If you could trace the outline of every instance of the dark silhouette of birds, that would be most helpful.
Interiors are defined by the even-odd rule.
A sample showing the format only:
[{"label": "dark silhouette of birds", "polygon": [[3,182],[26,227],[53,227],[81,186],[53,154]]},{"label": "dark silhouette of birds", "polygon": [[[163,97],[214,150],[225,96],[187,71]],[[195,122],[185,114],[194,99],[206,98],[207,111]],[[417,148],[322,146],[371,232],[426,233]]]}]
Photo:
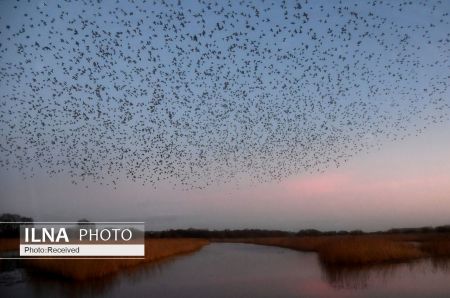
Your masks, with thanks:
[{"label": "dark silhouette of birds", "polygon": [[331,167],[339,167],[355,155],[381,146],[385,143],[420,134],[430,126],[449,120],[450,46],[450,1],[270,1],[266,0],[250,1],[144,1],[41,1],[10,0],[0,3],[0,167],[19,169],[27,178],[41,168],[50,175],[69,174],[74,183],[99,183],[114,186],[121,181],[133,181],[155,185],[165,181],[176,187],[189,188],[205,187],[213,183],[228,183],[244,178],[259,182],[278,180],[302,173],[324,171]]}]

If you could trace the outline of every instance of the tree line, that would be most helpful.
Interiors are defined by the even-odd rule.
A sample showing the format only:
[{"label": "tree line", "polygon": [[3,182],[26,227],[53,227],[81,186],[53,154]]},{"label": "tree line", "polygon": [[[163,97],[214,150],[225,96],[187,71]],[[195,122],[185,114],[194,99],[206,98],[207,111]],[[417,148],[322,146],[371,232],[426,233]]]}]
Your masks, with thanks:
[{"label": "tree line", "polygon": [[[279,230],[253,229],[233,229],[215,230],[190,228],[186,229],[173,229],[161,231],[146,231],[146,237],[151,238],[214,238],[218,239],[225,238],[246,238],[269,237],[283,237],[306,236],[321,236],[344,235],[386,234],[397,234],[450,233],[450,225],[442,225],[444,226],[430,227],[404,228],[395,228],[384,231],[370,232],[365,232],[361,230],[342,231],[322,231],[315,229],[304,229],[294,232]],[[19,225],[15,223],[19,222],[23,222],[27,224],[33,225],[33,218],[9,213],[0,214],[0,237],[19,237],[20,233]],[[77,224],[81,226],[88,225],[94,225],[88,219],[80,219]]]}]

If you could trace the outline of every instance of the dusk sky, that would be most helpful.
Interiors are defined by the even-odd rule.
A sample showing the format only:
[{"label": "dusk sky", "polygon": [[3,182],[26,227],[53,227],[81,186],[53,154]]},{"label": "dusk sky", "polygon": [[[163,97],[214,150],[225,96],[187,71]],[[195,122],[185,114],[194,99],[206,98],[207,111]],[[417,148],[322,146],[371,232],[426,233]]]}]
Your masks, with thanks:
[{"label": "dusk sky", "polygon": [[385,1],[344,1],[339,4],[322,1],[244,1],[243,6],[233,2],[122,1],[52,2],[1,1],[0,6],[0,212],[16,213],[42,221],[71,221],[84,218],[94,221],[145,221],[147,229],[189,228],[230,229],[238,228],[347,230],[358,229],[370,231],[401,227],[432,226],[450,224],[450,48],[449,1]]},{"label": "dusk sky", "polygon": [[243,182],[238,188],[235,184],[214,186],[204,190],[175,191],[169,186],[160,186],[157,190],[134,183],[123,183],[115,190],[105,186],[91,186],[87,188],[71,184],[69,179],[64,177],[50,178],[43,174],[33,179],[25,180],[15,171],[1,171],[2,209],[31,216],[38,220],[70,221],[84,217],[97,220],[145,220],[149,229],[159,229],[192,227],[201,228],[266,228],[296,230],[307,228],[314,228],[326,230],[343,229],[363,229],[369,231],[394,227],[409,227],[447,224],[450,213],[450,157],[450,131],[447,123],[430,128],[420,136],[385,144],[382,149],[360,154],[339,169],[331,169],[325,173],[294,176],[279,183],[249,184]]}]

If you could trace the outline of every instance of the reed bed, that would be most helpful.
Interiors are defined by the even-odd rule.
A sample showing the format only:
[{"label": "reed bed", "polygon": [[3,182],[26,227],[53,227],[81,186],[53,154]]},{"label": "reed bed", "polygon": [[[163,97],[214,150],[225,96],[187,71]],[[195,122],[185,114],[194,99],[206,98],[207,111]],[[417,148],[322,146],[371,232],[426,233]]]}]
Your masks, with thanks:
[{"label": "reed bed", "polygon": [[349,237],[347,238],[336,239],[327,243],[319,248],[318,252],[320,260],[325,264],[330,265],[365,265],[392,262],[398,262],[407,261],[420,258],[425,255],[418,247],[411,243],[405,242],[394,241],[377,237]]},{"label": "reed bed", "polygon": [[[446,242],[431,241],[428,237],[421,239],[417,236],[411,237],[407,237],[386,235],[360,235],[356,236],[311,236],[268,238],[234,239],[229,241],[274,246],[288,248],[301,251],[308,251],[317,252],[321,262],[327,265],[345,266],[350,265],[367,265],[383,263],[403,262],[429,256],[435,256],[433,254],[450,255],[450,241]],[[420,246],[410,241],[417,241],[418,239],[424,241]]]},{"label": "reed bed", "polygon": [[[317,252],[320,260],[323,264],[333,266],[360,266],[384,263],[404,262],[425,257],[450,257],[450,236],[446,234],[422,235],[407,235],[398,234],[394,235],[361,235],[339,236],[309,236],[221,239],[213,240],[220,242],[227,242],[248,243],[281,247],[302,251]],[[60,260],[54,259],[26,260],[26,264],[40,272],[46,272],[76,280],[82,280],[100,277],[121,271],[143,263],[151,262],[180,254],[192,252],[197,250],[209,243],[208,240],[195,238],[164,238],[160,239],[146,239],[146,259],[91,260],[87,259],[79,260]],[[0,251],[17,250],[18,244],[18,239],[0,239]]]},{"label": "reed bed", "polygon": [[173,256],[193,252],[199,249],[210,242],[203,239],[196,239],[185,238],[181,239],[146,239],[145,244],[145,259],[111,259],[107,260],[93,259],[69,259],[65,260],[59,259],[30,259],[25,261],[28,266],[41,272],[45,272],[66,278],[76,280],[85,280],[102,277],[130,268],[137,265],[156,261]]},{"label": "reed bed", "polygon": [[425,252],[434,257],[450,257],[450,237],[446,237],[444,238],[438,238],[432,239],[429,241],[421,243],[420,246],[421,250]]}]

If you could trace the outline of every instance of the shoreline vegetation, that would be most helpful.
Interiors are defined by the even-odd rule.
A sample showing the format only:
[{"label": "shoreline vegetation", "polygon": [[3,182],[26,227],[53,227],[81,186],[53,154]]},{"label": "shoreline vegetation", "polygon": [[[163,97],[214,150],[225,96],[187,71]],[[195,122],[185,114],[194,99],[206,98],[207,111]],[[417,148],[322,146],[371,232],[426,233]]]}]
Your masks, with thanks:
[{"label": "shoreline vegetation", "polygon": [[297,233],[275,230],[261,230],[255,229],[214,231],[190,229],[185,230],[181,229],[146,233],[151,237],[181,237],[185,236],[211,239],[211,241],[220,242],[246,243],[281,247],[306,252],[316,252],[322,264],[330,266],[363,266],[387,263],[405,262],[423,258],[450,258],[450,225],[445,226],[410,228],[399,228],[368,233],[359,230],[347,231],[328,231],[324,232],[313,229],[301,230]]},{"label": "shoreline vegetation", "polygon": [[[276,246],[306,252],[313,252],[317,253],[321,263],[328,266],[365,266],[386,263],[406,262],[426,257],[435,257],[433,248],[438,246],[434,240],[426,241],[427,251],[422,247],[422,243],[415,243],[414,240],[409,241],[380,236],[315,236],[293,237],[270,238],[237,239],[217,240],[221,242],[245,243],[261,245]],[[450,256],[450,250],[440,250],[441,254],[438,256]],[[450,243],[450,238],[445,241],[440,239],[440,242]]]},{"label": "shoreline vegetation", "polygon": [[[123,271],[139,265],[155,262],[179,255],[191,253],[200,249],[210,242],[205,239],[175,238],[173,239],[145,239],[145,259],[116,259],[112,260],[88,259],[28,259],[24,260],[25,265],[35,271],[48,273],[57,276],[69,279],[81,281],[102,277]],[[10,241],[1,241],[0,243],[10,245],[14,240],[18,244],[18,239],[2,239]]]},{"label": "shoreline vegetation", "polygon": [[246,243],[281,247],[306,252],[313,252],[317,253],[321,263],[327,266],[366,266],[390,263],[394,263],[411,261],[423,258],[450,258],[450,234],[446,233],[434,234],[381,234],[367,235],[323,236],[324,235],[311,236],[277,237],[255,238],[227,239],[217,239],[214,241],[221,242]]},{"label": "shoreline vegetation", "polygon": [[[24,260],[25,266],[40,272],[45,272],[73,280],[84,280],[101,277],[122,271],[136,266],[195,251],[212,242],[220,242],[243,243],[281,247],[306,252],[316,252],[322,265],[331,267],[368,266],[382,264],[389,264],[412,261],[425,258],[450,258],[450,226],[442,226],[435,228],[396,229],[384,232],[366,233],[359,231],[322,232],[315,230],[303,230],[296,233],[281,231],[257,230],[253,229],[212,231],[192,229],[182,229],[157,232],[146,232],[145,248],[146,254],[146,259],[88,260],[64,260],[52,259]],[[0,239],[0,252],[18,250],[19,243],[18,238]]]}]

